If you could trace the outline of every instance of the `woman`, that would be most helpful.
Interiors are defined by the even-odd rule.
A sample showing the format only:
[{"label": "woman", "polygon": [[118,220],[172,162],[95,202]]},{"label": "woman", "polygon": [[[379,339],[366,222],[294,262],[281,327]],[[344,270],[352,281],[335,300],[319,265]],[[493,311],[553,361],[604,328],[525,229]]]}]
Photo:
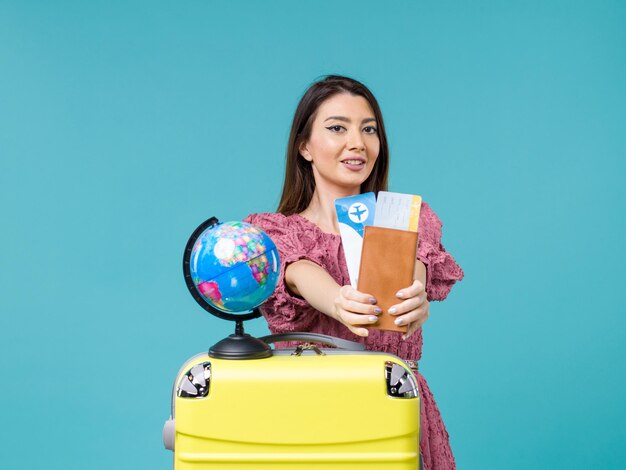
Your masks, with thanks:
[{"label": "woman", "polygon": [[310,87],[302,98],[295,113],[288,145],[286,169],[283,192],[277,213],[254,214],[245,219],[266,231],[276,244],[281,258],[281,277],[274,295],[263,305],[262,310],[272,332],[308,331],[331,335],[363,343],[367,349],[387,352],[399,356],[413,365],[419,384],[423,406],[420,447],[426,469],[456,468],[447,433],[436,404],[424,378],[417,371],[417,361],[421,356],[422,340],[421,327],[429,315],[429,300],[444,300],[455,281],[463,278],[463,271],[441,245],[441,222],[427,204],[422,204],[420,219],[420,236],[413,284],[397,292],[398,303],[389,309],[398,325],[409,325],[406,335],[378,330],[368,330],[365,326],[374,322],[381,311],[372,295],[351,288],[342,247],[334,205],[335,199],[371,191],[386,190],[389,159],[387,141],[381,111],[372,93],[362,84],[346,77],[328,76]]}]

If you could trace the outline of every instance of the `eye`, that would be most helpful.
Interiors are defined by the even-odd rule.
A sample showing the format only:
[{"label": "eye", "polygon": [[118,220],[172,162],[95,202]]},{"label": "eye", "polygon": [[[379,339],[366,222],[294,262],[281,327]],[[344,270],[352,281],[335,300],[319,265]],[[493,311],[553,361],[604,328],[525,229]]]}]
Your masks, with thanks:
[{"label": "eye", "polygon": [[338,133],[344,131],[345,129],[343,126],[339,125],[331,125],[333,126],[325,127],[332,132]]},{"label": "eye", "polygon": [[367,134],[377,134],[377,128],[373,126],[368,126],[363,129],[363,131]]}]

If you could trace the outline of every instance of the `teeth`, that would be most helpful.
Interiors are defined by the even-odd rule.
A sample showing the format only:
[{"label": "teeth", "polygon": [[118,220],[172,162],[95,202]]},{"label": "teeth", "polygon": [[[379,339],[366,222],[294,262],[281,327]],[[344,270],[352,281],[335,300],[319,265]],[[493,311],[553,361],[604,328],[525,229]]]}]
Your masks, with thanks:
[{"label": "teeth", "polygon": [[345,160],[344,163],[355,165],[365,164],[364,163],[364,162],[359,160]]}]

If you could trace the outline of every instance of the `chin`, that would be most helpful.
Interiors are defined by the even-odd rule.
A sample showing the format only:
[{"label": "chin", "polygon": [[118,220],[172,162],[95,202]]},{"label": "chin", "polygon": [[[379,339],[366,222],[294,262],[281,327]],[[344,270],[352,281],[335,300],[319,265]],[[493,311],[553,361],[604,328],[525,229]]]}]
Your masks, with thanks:
[{"label": "chin", "polygon": [[358,180],[344,181],[338,184],[338,185],[351,192],[360,193],[361,189],[361,187],[366,180],[368,178],[359,178]]}]

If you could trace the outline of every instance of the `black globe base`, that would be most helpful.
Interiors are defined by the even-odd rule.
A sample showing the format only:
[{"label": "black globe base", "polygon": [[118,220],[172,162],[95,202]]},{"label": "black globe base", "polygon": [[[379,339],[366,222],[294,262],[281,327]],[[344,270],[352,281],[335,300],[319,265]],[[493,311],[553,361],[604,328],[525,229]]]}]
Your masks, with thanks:
[{"label": "black globe base", "polygon": [[269,345],[257,338],[243,332],[243,321],[237,319],[235,333],[221,340],[209,349],[209,356],[214,358],[235,360],[242,359],[260,359],[272,356],[272,350]]},{"label": "black globe base", "polygon": [[211,217],[198,226],[189,239],[185,248],[183,259],[183,272],[186,284],[191,295],[202,308],[218,318],[236,322],[235,333],[223,339],[211,347],[208,352],[210,357],[222,359],[260,359],[272,356],[272,350],[269,345],[259,339],[244,333],[243,322],[249,320],[261,317],[262,315],[258,307],[254,308],[248,312],[230,313],[219,310],[210,304],[197,289],[191,273],[191,257],[195,243],[206,230],[216,226],[220,223],[217,218]]}]

